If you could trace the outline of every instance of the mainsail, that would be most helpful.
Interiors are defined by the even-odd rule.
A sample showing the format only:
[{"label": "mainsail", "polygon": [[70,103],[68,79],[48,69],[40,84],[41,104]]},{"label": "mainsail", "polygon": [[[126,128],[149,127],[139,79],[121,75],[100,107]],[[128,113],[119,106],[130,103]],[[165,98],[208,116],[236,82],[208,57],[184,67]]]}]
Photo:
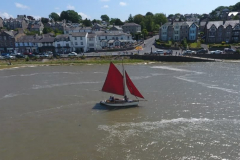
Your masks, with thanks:
[{"label": "mainsail", "polygon": [[124,95],[124,88],[123,77],[122,75],[112,62],[111,61],[107,77],[106,78],[105,82],[103,86],[102,91],[106,92],[120,95]]},{"label": "mainsail", "polygon": [[126,71],[125,70],[126,82],[127,86],[131,94],[136,96],[140,98],[141,98],[145,99],[144,98],[142,95],[135,86],[128,75]]}]

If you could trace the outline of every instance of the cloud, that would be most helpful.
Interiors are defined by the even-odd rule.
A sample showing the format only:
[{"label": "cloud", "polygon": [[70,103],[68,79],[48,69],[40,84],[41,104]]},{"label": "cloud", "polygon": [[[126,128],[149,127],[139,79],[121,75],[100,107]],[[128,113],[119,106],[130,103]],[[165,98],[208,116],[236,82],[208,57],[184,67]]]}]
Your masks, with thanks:
[{"label": "cloud", "polygon": [[67,9],[74,10],[76,8],[74,6],[70,5],[69,6],[68,4]]},{"label": "cloud", "polygon": [[104,5],[103,8],[109,8],[109,6],[108,5]]},{"label": "cloud", "polygon": [[88,19],[92,18],[84,13],[80,12],[77,14],[81,15],[81,16],[83,20],[87,18]]},{"label": "cloud", "polygon": [[128,5],[124,2],[120,2],[119,5],[124,6]]},{"label": "cloud", "polygon": [[10,19],[8,18],[13,18],[13,16],[5,12],[0,12],[0,17]]},{"label": "cloud", "polygon": [[25,5],[19,3],[15,3],[15,6],[18,8],[24,9],[28,9],[29,7]]}]

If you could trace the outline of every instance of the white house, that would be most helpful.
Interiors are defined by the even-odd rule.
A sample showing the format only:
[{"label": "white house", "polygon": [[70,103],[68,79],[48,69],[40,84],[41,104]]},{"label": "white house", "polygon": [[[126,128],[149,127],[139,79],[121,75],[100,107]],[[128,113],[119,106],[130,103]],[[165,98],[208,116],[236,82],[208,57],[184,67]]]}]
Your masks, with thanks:
[{"label": "white house", "polygon": [[72,27],[65,27],[64,30],[64,34],[68,34],[82,32],[89,32],[87,33],[92,32],[92,28],[90,27],[76,27],[70,26]]},{"label": "white house", "polygon": [[87,50],[87,39],[88,33],[86,32],[79,32],[75,33],[72,33],[69,35],[70,37],[71,44],[73,51],[80,52],[86,52]]},{"label": "white house", "polygon": [[87,40],[87,50],[89,51],[93,51],[97,49],[97,35],[93,33],[88,33]]},{"label": "white house", "polygon": [[72,50],[72,45],[70,40],[70,36],[67,34],[63,34],[65,35],[59,35],[55,37],[55,41],[54,45],[55,47],[55,51],[59,53],[64,53],[71,52]]},{"label": "white house", "polygon": [[[101,49],[105,47],[110,47],[121,46],[121,43],[131,43],[133,42],[131,34],[125,33],[121,31],[96,31],[95,33],[97,36],[97,49]],[[119,43],[120,41],[120,45]]]}]

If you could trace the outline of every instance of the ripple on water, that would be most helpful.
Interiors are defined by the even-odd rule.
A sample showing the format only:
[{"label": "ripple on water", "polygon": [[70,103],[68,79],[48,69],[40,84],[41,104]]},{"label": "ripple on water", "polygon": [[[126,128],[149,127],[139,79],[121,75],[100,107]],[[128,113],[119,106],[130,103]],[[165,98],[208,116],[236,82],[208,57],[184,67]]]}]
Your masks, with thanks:
[{"label": "ripple on water", "polygon": [[[235,142],[240,138],[239,129],[240,120],[232,120],[228,119],[218,120],[214,120],[202,118],[198,119],[194,118],[189,119],[181,118],[177,119],[156,121],[157,122],[119,123],[112,125],[99,125],[98,128],[101,131],[105,131],[107,135],[103,139],[101,143],[97,145],[98,151],[103,155],[110,152],[112,148],[120,147],[118,148],[120,149],[124,148],[121,153],[133,159],[136,158],[143,158],[145,154],[152,156],[147,158],[153,159],[160,158],[164,159],[166,155],[170,159],[182,157],[182,159],[188,159],[194,156],[197,158],[209,159],[214,154],[222,159],[226,158],[227,159],[236,157],[240,150]],[[127,153],[123,150],[131,150],[132,151]],[[232,154],[219,154],[231,152]],[[137,154],[140,157],[136,157]]]}]

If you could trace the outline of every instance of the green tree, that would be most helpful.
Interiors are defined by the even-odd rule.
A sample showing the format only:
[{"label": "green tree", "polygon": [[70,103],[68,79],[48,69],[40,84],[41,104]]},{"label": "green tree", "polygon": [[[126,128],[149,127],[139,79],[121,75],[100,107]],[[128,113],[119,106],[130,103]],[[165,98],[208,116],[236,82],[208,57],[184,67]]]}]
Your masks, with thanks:
[{"label": "green tree", "polygon": [[116,18],[111,18],[110,23],[111,25],[115,24],[116,20]]},{"label": "green tree", "polygon": [[144,16],[140,14],[138,14],[134,16],[133,19],[134,23],[140,24],[143,20],[144,22]]},{"label": "green tree", "polygon": [[148,32],[145,28],[144,30],[143,28],[142,33],[144,36],[144,38],[146,38],[148,34]]},{"label": "green tree", "polygon": [[130,15],[128,19],[128,22],[131,22],[129,23],[134,22],[134,20],[131,14]]},{"label": "green tree", "polygon": [[42,17],[41,20],[42,23],[44,24],[49,22],[49,19],[47,18]]},{"label": "green tree", "polygon": [[154,31],[159,31],[160,27],[160,25],[159,24],[155,24],[154,27]]},{"label": "green tree", "polygon": [[145,25],[148,32],[152,32],[154,27],[154,23],[153,16],[146,16],[145,19]]},{"label": "green tree", "polygon": [[105,14],[106,15],[101,15],[102,22],[103,21],[109,22],[110,18]]},{"label": "green tree", "polygon": [[69,10],[65,11],[62,11],[60,15],[60,20],[64,20],[64,19],[68,21],[70,21],[74,23],[79,23],[83,20],[82,19],[81,15],[80,15],[76,12],[73,10]]},{"label": "green tree", "polygon": [[53,19],[55,21],[59,21],[60,17],[57,13],[53,12],[50,14],[49,15],[49,19]]},{"label": "green tree", "polygon": [[93,26],[92,25],[90,18],[89,21],[86,17],[86,19],[82,21],[83,25],[87,27]]},{"label": "green tree", "polygon": [[239,20],[239,16],[237,15],[233,17],[233,20]]},{"label": "green tree", "polygon": [[232,10],[235,11],[239,11],[240,9],[240,2],[236,3],[233,7],[232,5]]},{"label": "green tree", "polygon": [[160,25],[165,24],[167,21],[167,19],[165,15],[161,13],[156,13],[154,16],[154,23]]},{"label": "green tree", "polygon": [[123,25],[124,24],[120,19],[116,18],[115,23],[115,25]]},{"label": "green tree", "polygon": [[147,12],[145,16],[153,16],[153,13],[151,12]]},{"label": "green tree", "polygon": [[171,19],[175,16],[173,14],[169,14],[171,15],[167,15],[169,16],[166,18]]},{"label": "green tree", "polygon": [[43,34],[45,34],[49,33],[53,31],[52,29],[48,27],[44,27],[43,32]]},{"label": "green tree", "polygon": [[96,24],[94,23],[100,24],[102,22],[99,20],[94,19],[93,21],[92,19],[92,24]]}]

